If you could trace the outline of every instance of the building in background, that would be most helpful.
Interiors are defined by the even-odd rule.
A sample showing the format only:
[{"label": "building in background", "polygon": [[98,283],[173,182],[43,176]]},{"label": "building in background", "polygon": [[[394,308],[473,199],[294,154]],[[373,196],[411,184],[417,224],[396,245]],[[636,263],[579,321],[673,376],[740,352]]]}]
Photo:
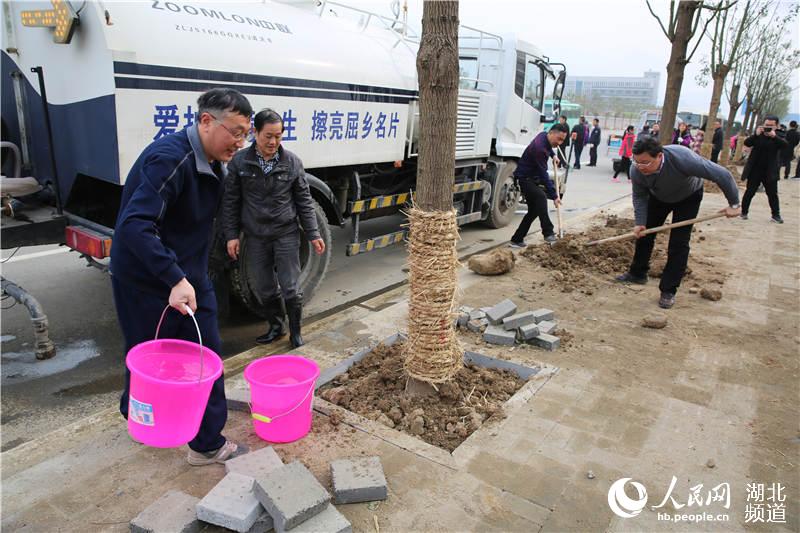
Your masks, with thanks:
[{"label": "building in background", "polygon": [[611,100],[646,106],[653,106],[657,104],[660,76],[660,72],[654,71],[646,71],[642,77],[596,76],[568,76],[565,84],[564,97],[572,100],[583,101],[590,101]]}]

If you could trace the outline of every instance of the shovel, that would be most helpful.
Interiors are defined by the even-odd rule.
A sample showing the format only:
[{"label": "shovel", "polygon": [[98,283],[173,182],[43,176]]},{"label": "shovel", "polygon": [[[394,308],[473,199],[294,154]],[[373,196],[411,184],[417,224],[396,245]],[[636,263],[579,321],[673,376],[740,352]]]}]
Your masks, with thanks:
[{"label": "shovel", "polygon": [[[725,212],[719,212],[691,219],[664,225],[647,229],[640,233],[642,236],[660,232],[666,230],[690,225],[725,216]],[[584,245],[586,246],[591,246],[635,238],[637,236],[632,232],[617,236],[589,242]]]},{"label": "shovel", "polygon": [[562,219],[560,202],[561,200],[559,179],[558,178],[558,165],[556,162],[555,158],[553,159],[554,181],[555,187],[558,200],[559,198],[559,205],[556,206],[557,214],[557,218],[558,232],[559,238],[563,238],[564,235],[562,225]]}]

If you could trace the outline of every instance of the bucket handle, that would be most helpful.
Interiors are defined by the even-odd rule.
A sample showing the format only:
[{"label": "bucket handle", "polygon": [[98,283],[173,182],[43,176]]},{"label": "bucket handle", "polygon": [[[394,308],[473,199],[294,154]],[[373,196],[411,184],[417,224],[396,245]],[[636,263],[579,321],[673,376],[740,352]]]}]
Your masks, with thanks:
[{"label": "bucket handle", "polygon": [[308,392],[305,395],[300,402],[289,410],[283,413],[270,417],[260,414],[253,412],[252,404],[248,402],[250,409],[252,418],[261,422],[270,423],[276,419],[286,416],[290,414],[300,407],[314,390],[314,382],[312,382]]},{"label": "bucket handle", "polygon": [[[203,372],[204,355],[202,337],[197,320],[194,313],[188,305],[183,304],[184,309],[186,312],[192,319],[196,328],[200,349],[200,374],[198,379],[198,383],[202,380]],[[168,304],[163,311],[157,326],[154,339],[157,340],[159,336],[160,329],[167,312],[172,307]]]}]

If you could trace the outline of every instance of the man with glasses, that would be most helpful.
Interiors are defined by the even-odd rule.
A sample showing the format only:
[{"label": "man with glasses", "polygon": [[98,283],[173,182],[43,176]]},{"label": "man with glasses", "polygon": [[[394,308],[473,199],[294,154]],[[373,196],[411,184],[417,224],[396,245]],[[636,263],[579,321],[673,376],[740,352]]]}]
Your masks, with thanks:
[{"label": "man with glasses", "polygon": [[[717,184],[726,196],[729,206],[722,210],[728,218],[740,215],[738,190],[731,173],[721,166],[706,160],[689,149],[680,145],[663,146],[654,137],[645,137],[633,145],[631,178],[635,225],[633,230],[637,238],[633,260],[628,271],[616,277],[616,281],[646,284],[651,256],[655,240],[655,234],[641,236],[645,229],[663,225],[668,215],[672,214],[671,222],[675,223],[697,217],[703,195],[703,178]],[[659,307],[670,309],[675,303],[675,295],[686,270],[690,248],[691,225],[670,230],[667,262],[661,277]]]},{"label": "man with glasses", "polygon": [[257,343],[268,344],[285,334],[284,316],[288,315],[291,346],[295,348],[304,344],[301,334],[302,298],[298,283],[301,270],[299,253],[301,245],[300,226],[317,255],[324,253],[325,245],[318,228],[315,210],[301,159],[281,146],[284,127],[281,115],[270,109],[264,109],[254,116],[255,138],[250,148],[237,154],[229,165],[222,210],[222,226],[229,256],[236,261],[240,255],[240,231],[248,237],[248,252],[242,260],[253,275],[254,290],[266,313],[268,322],[267,332],[256,339]]},{"label": "man with glasses", "polygon": [[[190,308],[198,323],[204,346],[219,354],[221,344],[217,321],[217,305],[213,287],[208,276],[208,260],[213,221],[221,199],[225,174],[223,163],[229,161],[243,145],[250,127],[251,106],[243,95],[232,89],[213,89],[199,96],[196,123],[176,133],[158,139],[145,148],[130,170],[123,191],[111,255],[111,277],[114,300],[127,351],[137,344],[153,339],[160,318],[168,305],[185,316]],[[227,419],[227,406],[222,375],[213,385],[198,433],[189,444],[188,462],[195,466],[220,463],[247,450],[221,435]],[[198,342],[194,321],[167,312],[159,331],[162,337]],[[130,372],[126,370],[125,388],[121,398],[120,411],[127,419],[129,411],[141,408],[141,404],[129,395]],[[157,424],[159,413],[152,413]]]}]

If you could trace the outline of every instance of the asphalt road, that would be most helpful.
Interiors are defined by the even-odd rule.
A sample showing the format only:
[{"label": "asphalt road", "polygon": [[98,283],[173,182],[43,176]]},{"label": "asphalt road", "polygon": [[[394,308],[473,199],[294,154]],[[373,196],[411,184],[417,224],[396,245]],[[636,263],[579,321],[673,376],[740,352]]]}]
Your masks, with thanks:
[{"label": "asphalt road", "polygon": [[[108,275],[86,265],[77,254],[55,246],[20,248],[12,258],[12,250],[3,250],[2,275],[25,288],[39,300],[49,318],[51,337],[58,349],[56,357],[47,361],[36,361],[33,352],[33,335],[27,310],[10,299],[2,301],[2,364],[0,368],[2,383],[2,449],[6,450],[67,423],[115,404],[122,382],[124,356],[121,335],[117,324]],[[344,246],[349,240],[350,224],[342,228],[332,228],[334,254],[326,278],[305,313],[308,320],[405,280],[405,248],[400,245],[349,258],[344,255]],[[610,162],[602,149],[598,168],[587,168],[570,172],[564,210],[565,219],[600,207],[630,193],[628,183],[615,184],[610,181]],[[237,315],[221,326],[224,358],[252,347],[254,338],[262,332],[263,324],[252,317]],[[514,222],[505,228],[494,230],[475,224],[462,228],[458,250],[462,257],[507,241],[525,210],[524,204]],[[395,230],[401,221],[400,216],[364,222],[362,237],[375,236]],[[536,242],[541,238],[536,221],[527,241]]]}]

